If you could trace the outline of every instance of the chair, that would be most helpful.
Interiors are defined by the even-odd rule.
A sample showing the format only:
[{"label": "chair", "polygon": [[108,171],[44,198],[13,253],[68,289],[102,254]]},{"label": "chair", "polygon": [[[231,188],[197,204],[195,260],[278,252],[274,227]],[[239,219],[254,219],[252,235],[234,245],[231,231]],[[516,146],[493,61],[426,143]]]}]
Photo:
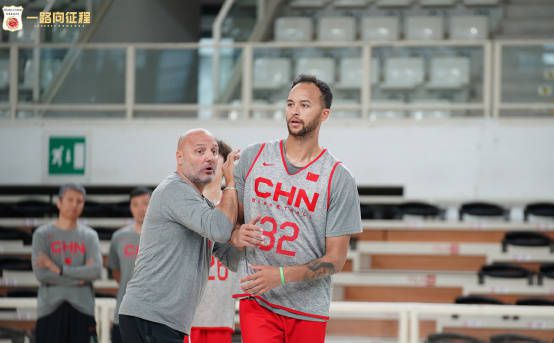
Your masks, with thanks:
[{"label": "chair", "polygon": [[554,279],[554,263],[544,263],[539,267],[538,280],[538,284],[542,286],[544,278],[553,279]]},{"label": "chair", "polygon": [[482,202],[470,202],[462,205],[459,210],[459,220],[462,221],[466,219],[496,219],[509,220],[509,211],[502,207],[498,205],[490,203]]},{"label": "chair", "polygon": [[438,16],[411,16],[413,17],[406,17],[405,34],[406,39],[411,40],[440,40],[444,38],[443,18]]},{"label": "chair", "polygon": [[367,41],[394,41],[399,39],[399,21],[398,17],[366,17],[362,18],[361,25],[361,36],[362,40]]},{"label": "chair", "polygon": [[452,6],[459,0],[419,0],[420,5],[422,6],[435,7]]},{"label": "chair", "polygon": [[463,3],[467,6],[491,6],[498,5],[500,2],[500,0],[464,0]]},{"label": "chair", "polygon": [[384,82],[380,87],[384,89],[403,89],[407,90],[415,88],[423,82],[424,78],[424,64],[422,58],[414,57],[402,57],[400,58],[389,58],[385,60],[385,73]]},{"label": "chair", "polygon": [[547,342],[533,337],[517,334],[498,334],[490,337],[490,343],[547,343]]},{"label": "chair", "polygon": [[501,301],[497,299],[485,296],[477,295],[469,295],[467,296],[460,296],[455,299],[455,303],[458,304],[483,304],[500,305],[505,304]]},{"label": "chair", "polygon": [[[370,112],[370,117],[372,120],[379,119],[395,119],[404,118],[406,114],[405,111],[399,110],[391,110],[386,108],[384,109],[375,109]],[[388,105],[395,106],[400,105],[404,105],[404,101],[394,100],[374,100],[373,104],[386,107]]]},{"label": "chair", "polygon": [[520,246],[525,247],[550,247],[550,251],[554,253],[554,242],[546,235],[538,232],[522,231],[512,231],[506,233],[502,241],[502,251],[506,253],[508,245]]},{"label": "chair", "polygon": [[516,305],[529,306],[554,306],[554,300],[551,300],[543,298],[526,298],[524,299],[519,299],[516,301]]},{"label": "chair", "polygon": [[349,8],[364,7],[368,4],[368,0],[334,0],[333,2],[333,6],[337,8]]},{"label": "chair", "polygon": [[377,6],[380,7],[407,7],[411,5],[413,1],[414,0],[377,0]]},{"label": "chair", "polygon": [[319,19],[318,32],[318,39],[321,41],[352,41],[356,39],[355,19],[352,17],[323,17]]},{"label": "chair", "polygon": [[292,42],[307,41],[311,41],[313,36],[313,32],[312,21],[310,18],[298,17],[281,17],[276,19],[274,29],[274,36],[276,41]]},{"label": "chair", "polygon": [[439,57],[435,58],[432,58],[430,64],[430,80],[426,87],[430,89],[458,89],[468,85],[470,78],[470,62],[469,58],[461,57]]},{"label": "chair", "polygon": [[287,58],[259,58],[254,61],[253,74],[253,88],[256,90],[271,90],[280,88],[290,83],[291,77],[291,61]]},{"label": "chair", "polygon": [[486,342],[472,336],[459,334],[455,333],[435,333],[430,335],[426,338],[425,343],[484,343]]},{"label": "chair", "polygon": [[539,202],[535,203],[527,204],[524,210],[524,221],[543,221],[545,220],[550,221],[554,221],[554,203]]},{"label": "chair", "polygon": [[481,267],[478,273],[479,284],[484,284],[485,277],[501,278],[508,279],[527,279],[527,283],[532,286],[533,280],[534,272],[531,271],[520,266],[507,263],[495,263],[487,265]]},{"label": "chair", "polygon": [[330,0],[294,0],[290,2],[290,7],[297,8],[320,8],[326,5],[329,1]]},{"label": "chair", "polygon": [[333,84],[335,81],[335,63],[332,58],[318,57],[311,58],[306,57],[297,59],[295,73],[296,75],[303,74],[308,74],[313,75],[320,79],[329,84]]},{"label": "chair", "polygon": [[437,218],[444,218],[444,210],[434,205],[428,203],[420,202],[407,202],[399,204],[397,207],[398,215],[398,219],[408,219],[408,217],[415,217],[424,219]]},{"label": "chair", "polygon": [[450,27],[449,29],[450,39],[459,40],[466,40],[487,39],[489,34],[488,23],[488,17],[484,16],[452,16],[450,19]]},{"label": "chair", "polygon": [[[447,118],[451,116],[451,111],[447,110],[438,109],[434,110],[424,109],[418,109],[410,111],[410,116],[415,119],[419,120],[424,119],[438,119]],[[416,100],[411,103],[417,105],[428,105],[432,104],[435,105],[450,104],[450,101],[441,99],[419,99],[421,100]]]},{"label": "chair", "polygon": [[[362,76],[359,74],[362,69],[362,62],[360,58],[342,58],[339,63],[339,80],[336,85],[336,88],[341,89],[359,89],[362,84]],[[372,85],[376,84],[378,81],[380,72],[379,67],[378,60],[372,57],[370,64],[370,81]]]}]

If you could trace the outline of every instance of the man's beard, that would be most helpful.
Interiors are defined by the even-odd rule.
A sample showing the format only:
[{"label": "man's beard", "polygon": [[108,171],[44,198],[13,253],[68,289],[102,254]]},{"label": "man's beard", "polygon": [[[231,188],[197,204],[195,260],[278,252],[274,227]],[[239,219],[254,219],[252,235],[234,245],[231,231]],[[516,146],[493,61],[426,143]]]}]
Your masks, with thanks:
[{"label": "man's beard", "polygon": [[317,127],[317,123],[315,118],[312,122],[308,123],[307,124],[303,122],[303,125],[299,132],[293,132],[291,129],[290,124],[290,120],[287,124],[287,128],[290,135],[294,137],[301,138],[305,137],[309,134],[313,132]]}]

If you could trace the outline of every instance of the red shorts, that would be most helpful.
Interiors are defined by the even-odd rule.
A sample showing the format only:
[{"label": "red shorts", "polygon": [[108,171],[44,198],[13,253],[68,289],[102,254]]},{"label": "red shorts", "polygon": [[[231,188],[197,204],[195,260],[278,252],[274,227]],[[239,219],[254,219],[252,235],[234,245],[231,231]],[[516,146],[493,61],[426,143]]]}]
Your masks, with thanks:
[{"label": "red shorts", "polygon": [[239,309],[240,317],[240,324],[242,335],[243,343],[303,343],[307,342],[314,343],[324,343],[327,322],[323,322],[303,320],[293,318],[277,314],[259,305],[257,301],[253,299],[241,299]]},{"label": "red shorts", "polygon": [[231,343],[232,341],[233,330],[230,328],[213,328],[209,327],[207,328],[203,328],[193,327],[191,329],[191,333],[190,337],[185,335],[184,343]]}]

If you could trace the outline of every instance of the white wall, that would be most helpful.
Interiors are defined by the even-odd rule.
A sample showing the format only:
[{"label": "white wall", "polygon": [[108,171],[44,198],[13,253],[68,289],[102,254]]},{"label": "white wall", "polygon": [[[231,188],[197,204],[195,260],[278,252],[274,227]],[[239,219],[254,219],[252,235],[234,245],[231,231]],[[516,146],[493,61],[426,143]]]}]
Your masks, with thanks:
[{"label": "white wall", "polygon": [[[407,197],[431,199],[554,199],[554,120],[472,120],[463,119],[438,122],[393,122],[373,124],[359,122],[343,123],[329,122],[323,126],[321,142],[349,167],[357,179],[359,185],[404,185]],[[45,146],[47,133],[86,133],[89,141],[89,174],[84,184],[115,185],[155,184],[174,169],[174,156],[176,141],[179,134],[192,127],[204,127],[236,147],[244,147],[251,143],[284,137],[286,133],[284,123],[228,122],[191,122],[175,120],[171,121],[88,121],[0,122],[0,185],[15,185],[59,184],[64,179],[49,179],[45,177]]]}]

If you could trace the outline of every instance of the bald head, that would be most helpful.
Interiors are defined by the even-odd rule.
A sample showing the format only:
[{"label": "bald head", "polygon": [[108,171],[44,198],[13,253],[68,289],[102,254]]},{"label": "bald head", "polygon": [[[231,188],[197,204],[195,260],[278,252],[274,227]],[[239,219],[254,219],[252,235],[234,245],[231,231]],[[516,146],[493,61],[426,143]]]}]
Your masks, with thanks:
[{"label": "bald head", "polygon": [[179,137],[177,148],[178,151],[182,150],[186,144],[190,144],[190,142],[195,140],[196,137],[207,137],[205,136],[211,137],[215,140],[214,136],[208,131],[204,129],[200,128],[196,128],[187,131]]}]

